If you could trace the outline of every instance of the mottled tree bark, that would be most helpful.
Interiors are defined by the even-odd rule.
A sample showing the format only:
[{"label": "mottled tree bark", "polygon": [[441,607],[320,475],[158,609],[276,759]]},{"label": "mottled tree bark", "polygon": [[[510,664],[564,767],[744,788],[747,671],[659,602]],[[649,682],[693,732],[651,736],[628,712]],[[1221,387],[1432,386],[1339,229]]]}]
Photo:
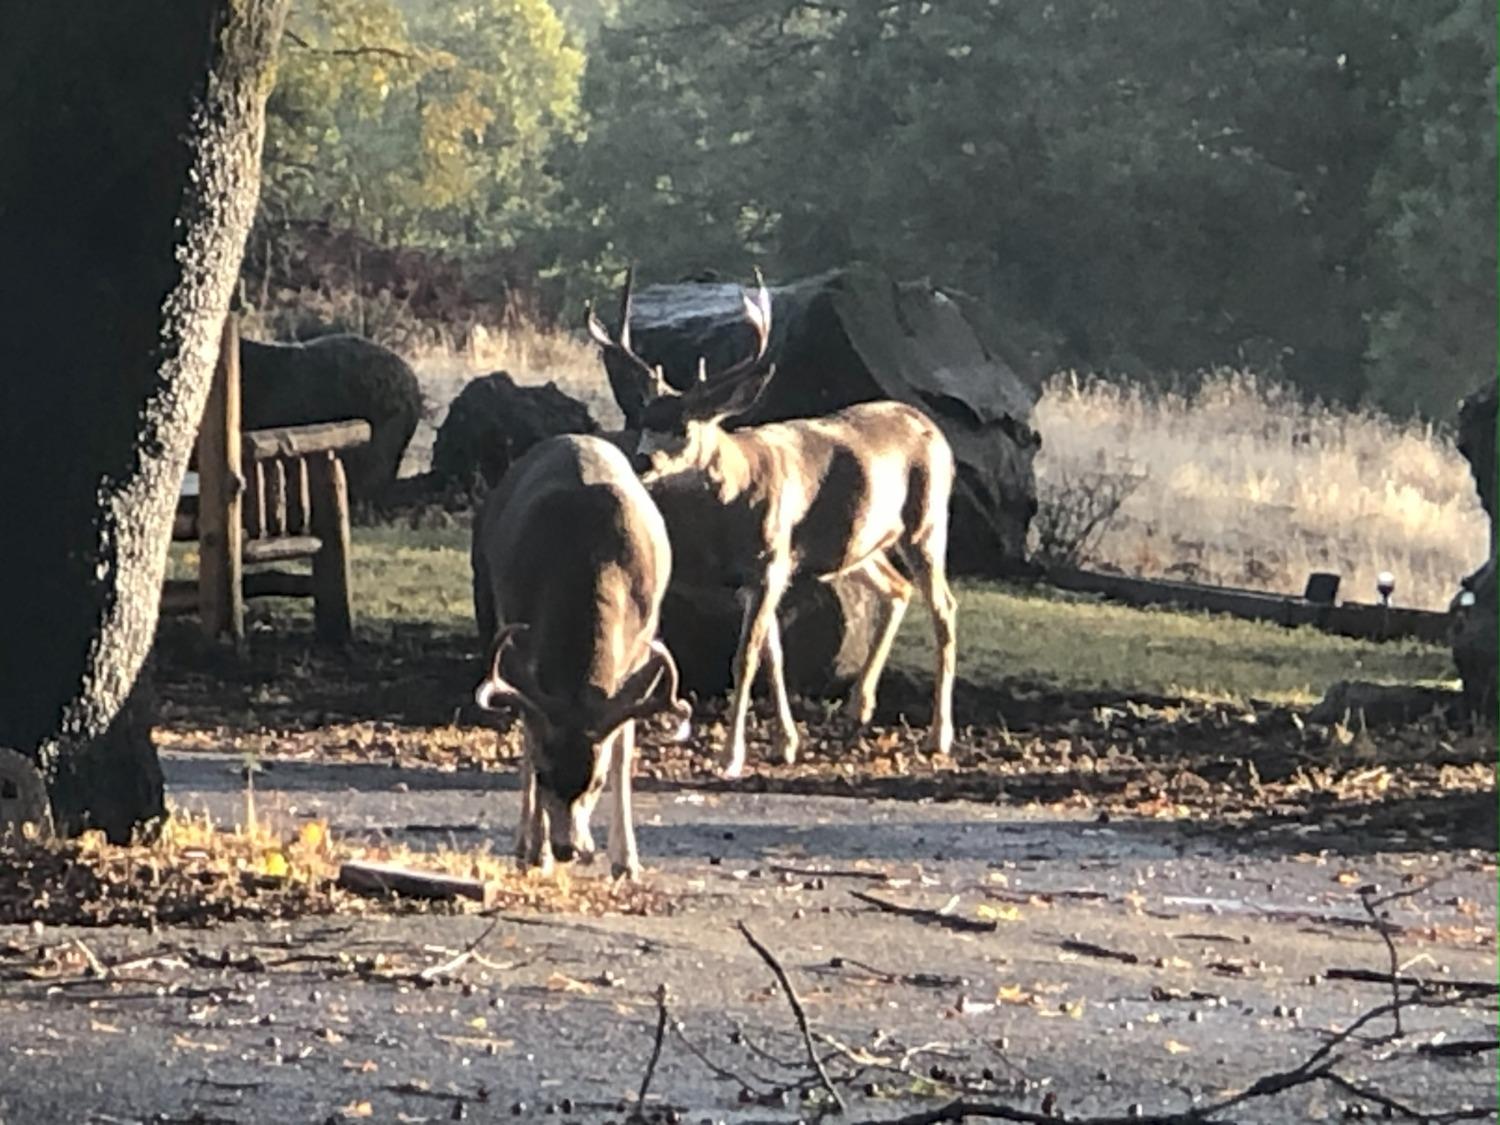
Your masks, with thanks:
[{"label": "mottled tree bark", "polygon": [[0,1],[0,242],[6,257],[0,276],[0,743],[35,759],[46,781],[60,830],[101,827],[117,840],[162,809],[162,781],[150,735],[149,685],[141,674],[152,642],[177,492],[202,409],[227,308],[256,202],[264,112],[286,0],[130,0],[77,4]]}]

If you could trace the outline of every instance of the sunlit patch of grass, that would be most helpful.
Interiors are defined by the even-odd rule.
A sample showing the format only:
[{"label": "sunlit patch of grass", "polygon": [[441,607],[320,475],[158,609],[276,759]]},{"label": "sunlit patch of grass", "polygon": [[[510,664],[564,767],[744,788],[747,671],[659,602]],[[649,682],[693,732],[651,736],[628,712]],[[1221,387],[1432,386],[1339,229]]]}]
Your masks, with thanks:
[{"label": "sunlit patch of grass", "polygon": [[[1298,705],[1314,702],[1333,683],[1346,678],[1393,683],[1442,683],[1456,679],[1448,650],[1412,641],[1377,643],[1198,612],[1126,607],[1078,596],[979,582],[960,582],[959,674],[973,682],[1035,681],[1063,688],[1115,690],[1211,699],[1258,699]],[[357,627],[364,630],[419,627],[471,637],[474,627],[467,527],[419,528],[388,525],[354,529],[353,569]],[[916,600],[907,616],[892,657],[893,666],[929,676],[931,632],[924,606]],[[311,602],[270,598],[254,604],[254,613],[303,622],[311,616]]]},{"label": "sunlit patch of grass", "polygon": [[[1455,676],[1447,651],[1414,642],[1371,643],[1335,636],[1309,628],[1296,629],[1193,612],[1133,608],[1065,595],[1050,595],[986,583],[959,583],[959,674],[975,682],[990,683],[1004,679],[1041,682],[1061,688],[1102,689],[1207,699],[1259,699],[1288,704],[1312,703],[1337,679],[1360,679],[1391,683],[1443,681]],[[924,677],[931,672],[931,630],[923,606],[913,603],[893,653],[892,664]]]}]

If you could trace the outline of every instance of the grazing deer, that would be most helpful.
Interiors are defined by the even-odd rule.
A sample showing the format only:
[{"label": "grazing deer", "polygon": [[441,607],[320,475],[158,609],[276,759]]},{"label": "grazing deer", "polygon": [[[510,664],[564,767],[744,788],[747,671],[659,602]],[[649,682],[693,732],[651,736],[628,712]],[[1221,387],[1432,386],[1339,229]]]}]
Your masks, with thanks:
[{"label": "grazing deer", "polygon": [[585,436],[562,436],[539,443],[511,467],[475,521],[472,554],[476,619],[482,637],[491,643],[490,672],[474,693],[481,709],[515,704],[524,719],[523,796],[516,856],[523,866],[551,867],[552,860],[592,859],[589,816],[608,775],[613,801],[608,846],[613,875],[634,878],[640,867],[631,821],[630,788],[635,719],[671,709],[686,723],[691,711],[677,696],[678,671],[668,650],[656,637],[660,606],[669,578],[671,551],[663,519],[623,453],[603,440]]},{"label": "grazing deer", "polygon": [[601,348],[611,387],[631,429],[639,429],[638,466],[672,533],[679,574],[737,588],[745,610],[734,670],[732,733],[724,775],[735,778],[743,771],[748,693],[764,656],[781,728],[776,745],[786,763],[795,760],[798,738],[784,683],[783,656],[775,609],[794,574],[859,578],[883,598],[876,642],[847,699],[847,711],[863,724],[873,717],[879,678],[916,585],[928,604],[935,636],[936,666],[929,748],[943,753],[951,749],[956,606],[945,577],[945,558],[954,458],[938,427],[918,409],[892,400],[859,404],[826,416],[725,430],[724,422],[751,409],[775,371],[761,366],[770,334],[771,304],[762,281],[754,298],[743,294],[745,313],[757,340],[752,354],[710,379],[700,364],[698,385],[680,394],[632,351],[629,336],[631,276],[626,275],[618,336],[612,338],[590,307],[586,315],[590,335]]}]

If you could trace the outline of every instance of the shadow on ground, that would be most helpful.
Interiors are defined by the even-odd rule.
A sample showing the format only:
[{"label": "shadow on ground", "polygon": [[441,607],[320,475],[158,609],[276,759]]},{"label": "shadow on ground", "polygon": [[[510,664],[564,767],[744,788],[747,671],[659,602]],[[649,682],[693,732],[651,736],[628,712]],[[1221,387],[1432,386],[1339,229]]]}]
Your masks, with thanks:
[{"label": "shadow on ground", "polygon": [[[724,737],[723,700],[695,700],[695,735],[687,744],[669,745],[645,734],[638,786],[923,801],[961,800],[1091,815],[1103,823],[1125,818],[1166,823],[1190,834],[1251,833],[1261,848],[1298,851],[1331,848],[1348,853],[1495,846],[1494,732],[1451,728],[1437,717],[1402,727],[1355,731],[1313,723],[1291,708],[1101,692],[1070,692],[1023,681],[957,684],[954,707],[961,734],[952,754],[933,757],[921,746],[930,690],[925,682],[894,672],[887,676],[875,724],[859,729],[819,700],[798,703],[804,750],[795,766],[768,761],[766,719],[752,720],[749,776],[730,784],[717,778],[713,758]],[[510,724],[478,715],[468,700],[481,662],[472,636],[422,626],[398,625],[364,632],[351,651],[324,652],[302,631],[252,632],[240,651],[204,642],[189,623],[166,622],[160,635],[155,664],[163,744],[177,750],[247,751],[264,759],[363,764],[371,771],[347,776],[344,785],[380,784],[380,766],[425,767],[420,785],[481,788],[471,770],[497,774],[482,785],[507,788],[519,741]],[[243,784],[226,771],[223,784]]]}]

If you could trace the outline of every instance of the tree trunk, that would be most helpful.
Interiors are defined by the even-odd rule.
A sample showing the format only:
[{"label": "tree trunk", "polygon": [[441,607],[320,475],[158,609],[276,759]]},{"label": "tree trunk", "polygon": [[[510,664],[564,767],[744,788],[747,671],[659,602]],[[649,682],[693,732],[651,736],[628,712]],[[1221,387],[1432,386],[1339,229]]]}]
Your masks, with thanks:
[{"label": "tree trunk", "polygon": [[163,809],[161,776],[150,737],[150,690],[142,671],[152,642],[177,492],[201,414],[227,308],[256,202],[264,111],[286,0],[186,0],[69,5],[0,0],[0,154],[0,245],[7,249],[0,279],[0,583],[0,742],[34,760],[43,774],[59,831],[97,826],[118,840]]}]

